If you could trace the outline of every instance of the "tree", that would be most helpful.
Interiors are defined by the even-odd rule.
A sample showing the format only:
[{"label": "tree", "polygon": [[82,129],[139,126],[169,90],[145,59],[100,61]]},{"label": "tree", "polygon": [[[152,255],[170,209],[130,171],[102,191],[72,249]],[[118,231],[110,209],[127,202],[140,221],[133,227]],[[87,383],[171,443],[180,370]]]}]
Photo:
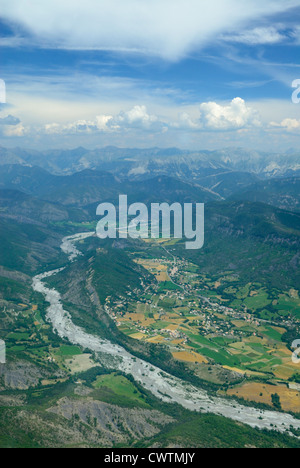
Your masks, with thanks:
[{"label": "tree", "polygon": [[280,410],[282,409],[280,398],[280,396],[276,393],[277,394],[272,394],[271,396],[273,405],[275,409]]}]

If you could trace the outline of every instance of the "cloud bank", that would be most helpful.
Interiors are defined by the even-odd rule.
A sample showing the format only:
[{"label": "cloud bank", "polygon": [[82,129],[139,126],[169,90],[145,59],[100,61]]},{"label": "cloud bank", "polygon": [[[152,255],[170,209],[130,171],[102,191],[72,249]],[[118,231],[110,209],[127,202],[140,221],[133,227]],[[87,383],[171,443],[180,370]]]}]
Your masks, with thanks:
[{"label": "cloud bank", "polygon": [[178,122],[173,121],[148,112],[146,106],[142,105],[137,105],[125,112],[123,111],[116,115],[98,115],[92,120],[80,120],[67,124],[52,123],[44,125],[44,132],[49,135],[62,134],[87,133],[112,133],[136,131],[158,133],[165,133],[170,130],[209,131],[224,132],[249,128],[257,128],[261,126],[261,122],[258,112],[254,109],[248,106],[242,98],[235,98],[227,105],[222,105],[215,102],[202,103],[199,107],[199,118],[194,119],[186,112],[180,114]]},{"label": "cloud bank", "polygon": [[[19,32],[20,26],[27,41],[28,35],[43,47],[59,47],[71,49],[91,49],[139,52],[153,55],[169,60],[178,60],[190,52],[209,43],[219,36],[240,29],[246,29],[249,22],[277,13],[283,12],[294,6],[299,6],[299,0],[227,0],[158,0],[84,0],[26,0],[1,0],[1,18],[16,25],[16,38],[20,40]],[[266,32],[256,30],[252,35],[259,42]],[[275,31],[269,31],[267,35],[272,42],[276,39]],[[243,40],[248,40],[246,35]]]},{"label": "cloud bank", "polygon": [[292,133],[299,134],[300,132],[300,120],[297,119],[287,118],[282,121],[283,122],[278,123],[276,122],[272,122],[270,123],[270,127],[271,127],[287,131],[288,133]]},{"label": "cloud bank", "polygon": [[79,120],[65,125],[61,125],[57,123],[46,124],[44,127],[44,131],[49,135],[57,134],[88,133],[96,132],[100,133],[127,132],[131,130],[158,132],[163,132],[167,130],[167,124],[157,116],[149,113],[145,105],[137,105],[125,112],[123,111],[116,115],[97,115],[94,120]]}]

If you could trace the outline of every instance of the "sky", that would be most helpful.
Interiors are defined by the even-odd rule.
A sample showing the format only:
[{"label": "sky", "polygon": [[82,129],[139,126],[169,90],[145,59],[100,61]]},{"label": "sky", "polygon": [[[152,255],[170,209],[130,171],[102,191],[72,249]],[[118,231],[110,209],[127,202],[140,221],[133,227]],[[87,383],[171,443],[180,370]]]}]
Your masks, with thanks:
[{"label": "sky", "polygon": [[23,147],[37,149],[116,146],[123,147],[177,147],[190,150],[215,149],[234,146],[267,151],[299,150],[300,140],[300,0],[25,0],[0,0],[0,145],[7,147]]}]

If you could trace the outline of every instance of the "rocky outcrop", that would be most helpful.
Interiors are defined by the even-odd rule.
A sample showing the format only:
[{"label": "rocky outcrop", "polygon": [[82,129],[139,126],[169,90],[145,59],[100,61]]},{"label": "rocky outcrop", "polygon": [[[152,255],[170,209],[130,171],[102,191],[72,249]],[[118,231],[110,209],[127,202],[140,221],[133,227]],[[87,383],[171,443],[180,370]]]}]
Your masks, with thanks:
[{"label": "rocky outcrop", "polygon": [[5,389],[26,390],[39,384],[40,379],[49,377],[49,373],[28,362],[24,361],[18,361],[16,362],[11,362],[4,365],[0,364],[0,380]]},{"label": "rocky outcrop", "polygon": [[89,426],[94,431],[98,432],[99,436],[104,444],[123,443],[127,443],[131,440],[139,440],[145,438],[152,437],[160,432],[161,428],[174,421],[170,417],[157,411],[137,408],[133,409],[125,408],[109,404],[89,398],[79,400],[66,397],[58,401],[56,406],[49,408],[48,412],[57,414],[71,421],[77,421]]}]

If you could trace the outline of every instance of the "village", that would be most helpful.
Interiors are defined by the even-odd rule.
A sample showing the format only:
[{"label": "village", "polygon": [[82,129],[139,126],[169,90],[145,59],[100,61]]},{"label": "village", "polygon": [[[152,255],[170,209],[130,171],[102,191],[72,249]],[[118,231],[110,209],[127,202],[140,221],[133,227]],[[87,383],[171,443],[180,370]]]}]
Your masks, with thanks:
[{"label": "village", "polygon": [[172,353],[174,357],[187,363],[200,364],[217,364],[244,374],[249,373],[269,377],[277,368],[277,375],[284,379],[294,374],[295,368],[286,366],[279,358],[284,352],[286,358],[289,351],[281,342],[281,337],[294,322],[292,317],[281,317],[280,322],[275,322],[263,319],[246,307],[234,308],[227,304],[227,300],[215,291],[222,281],[204,281],[198,272],[196,266],[184,259],[178,258],[171,254],[172,258],[164,256],[148,259],[136,258],[135,261],[149,271],[155,278],[148,284],[142,282],[141,289],[136,289],[117,299],[107,298],[105,308],[120,330],[132,338],[166,346]]}]

